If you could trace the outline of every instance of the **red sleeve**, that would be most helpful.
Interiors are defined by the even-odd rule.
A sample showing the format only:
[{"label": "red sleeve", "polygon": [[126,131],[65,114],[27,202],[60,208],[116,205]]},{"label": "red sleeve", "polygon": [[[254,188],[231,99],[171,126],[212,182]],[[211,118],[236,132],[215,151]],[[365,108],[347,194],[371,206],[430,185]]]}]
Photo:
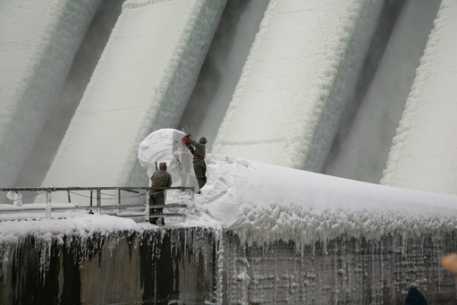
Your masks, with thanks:
[{"label": "red sleeve", "polygon": [[192,142],[191,141],[189,137],[188,136],[184,136],[182,139],[182,143],[187,146],[188,145]]}]

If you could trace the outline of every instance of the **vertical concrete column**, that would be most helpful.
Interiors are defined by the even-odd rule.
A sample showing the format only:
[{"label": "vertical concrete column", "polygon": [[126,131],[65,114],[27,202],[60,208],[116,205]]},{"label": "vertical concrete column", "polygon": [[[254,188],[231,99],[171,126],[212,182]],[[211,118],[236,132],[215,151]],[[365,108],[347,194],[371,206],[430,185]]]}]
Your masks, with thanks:
[{"label": "vertical concrete column", "polygon": [[429,191],[444,192],[457,194],[457,146],[456,142],[457,120],[456,84],[457,80],[457,46],[455,33],[457,29],[457,2],[452,0],[444,0],[439,10],[432,33],[430,35],[427,46],[416,75],[412,90],[409,95],[401,121],[394,138],[387,165],[381,183],[412,188]]},{"label": "vertical concrete column", "polygon": [[292,0],[272,0],[268,7],[226,115],[217,135],[213,149],[215,153],[262,161],[269,163],[291,167],[314,170],[320,170],[327,155],[336,132],[341,114],[353,92],[357,76],[368,48],[382,5],[382,1],[362,0],[341,1],[331,0],[296,1]]},{"label": "vertical concrete column", "polygon": [[13,185],[22,166],[32,149],[36,138],[39,134],[45,123],[51,110],[58,101],[58,97],[63,88],[65,80],[75,55],[100,1],[96,0],[46,0],[40,1],[27,0],[23,1],[2,1],[0,12],[0,85],[0,184],[4,186]]}]

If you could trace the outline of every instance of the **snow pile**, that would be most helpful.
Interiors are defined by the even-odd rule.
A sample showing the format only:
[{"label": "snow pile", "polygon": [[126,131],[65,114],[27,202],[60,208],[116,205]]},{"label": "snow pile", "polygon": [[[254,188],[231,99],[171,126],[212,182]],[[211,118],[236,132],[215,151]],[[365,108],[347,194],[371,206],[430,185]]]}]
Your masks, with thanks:
[{"label": "snow pile", "polygon": [[457,2],[453,0],[443,0],[425,51],[418,69],[413,87],[406,104],[405,110],[395,137],[382,182],[386,184],[414,188],[422,190],[453,193],[457,194],[457,145],[455,145],[455,132],[457,128],[457,105],[456,101],[457,63],[456,57],[457,49],[456,31],[457,27]]},{"label": "snow pile", "polygon": [[196,206],[222,223],[224,227],[230,228],[237,232],[249,242],[269,242],[280,239],[293,240],[300,244],[318,240],[323,240],[347,234],[349,236],[363,236],[367,238],[379,238],[382,234],[397,233],[413,236],[444,230],[457,230],[457,197],[447,195],[403,190],[395,188],[360,182],[313,173],[258,163],[229,159],[219,159],[211,158],[208,164],[208,185],[202,189],[202,195],[196,195]]},{"label": "snow pile", "polygon": [[225,4],[225,0],[196,0],[142,1],[140,6],[138,1],[127,0],[124,5],[113,31],[59,148],[55,158],[42,185],[123,185],[128,184],[145,185],[146,178],[137,161],[137,148],[142,139],[153,129],[177,126],[196,79],[221,13]]},{"label": "snow pile", "polygon": [[148,177],[151,177],[160,162],[166,162],[168,167],[168,172],[172,175],[173,186],[198,187],[198,185],[193,168],[193,157],[188,148],[183,145],[181,140],[186,134],[182,132],[174,129],[161,129],[151,133],[140,143],[138,151],[138,158],[142,167],[144,167],[147,171]]},{"label": "snow pile", "polygon": [[291,167],[318,170],[322,167],[337,129],[339,120],[346,103],[352,96],[356,79],[365,55],[382,6],[383,1],[347,0],[349,1],[329,0],[295,1],[291,0],[272,0],[269,4],[228,110],[215,141],[213,152],[220,154]]},{"label": "snow pile", "polygon": [[2,104],[0,112],[0,185],[4,186],[13,185],[16,181],[17,177],[32,149],[36,139],[48,118],[51,111],[58,102],[59,96],[63,89],[65,80],[80,44],[100,2],[99,0],[48,0],[46,1],[2,1],[0,8],[0,73],[0,100]]},{"label": "snow pile", "polygon": [[108,235],[114,232],[125,231],[131,231],[142,232],[145,228],[153,229],[158,227],[147,224],[139,224],[130,219],[116,217],[104,215],[101,216],[89,215],[77,217],[61,220],[57,220],[49,219],[38,221],[0,222],[0,241],[8,243],[14,243],[19,239],[24,237],[30,235],[46,240],[53,240],[62,241],[64,236],[72,236],[76,235],[84,239],[91,237],[95,234]]}]

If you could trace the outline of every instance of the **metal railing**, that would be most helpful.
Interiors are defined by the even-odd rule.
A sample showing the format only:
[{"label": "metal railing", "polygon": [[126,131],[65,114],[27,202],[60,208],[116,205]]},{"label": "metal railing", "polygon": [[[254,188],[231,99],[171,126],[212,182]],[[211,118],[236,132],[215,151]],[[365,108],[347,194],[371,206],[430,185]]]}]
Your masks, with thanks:
[{"label": "metal railing", "polygon": [[[15,205],[10,203],[15,199],[11,199],[8,205],[2,205],[0,208],[0,221],[4,220],[1,216],[15,214],[14,220],[31,218],[34,219],[44,217],[37,217],[36,213],[45,212],[44,218],[52,218],[52,212],[58,212],[62,213],[68,211],[86,210],[90,214],[106,214],[132,218],[145,217],[145,219],[161,217],[184,216],[182,213],[163,213],[155,215],[149,215],[149,199],[151,192],[151,188],[144,186],[134,186],[106,187],[99,186],[95,187],[28,187],[0,188],[0,193],[14,195],[19,198]],[[190,193],[193,202],[195,190],[191,187],[170,187],[156,191],[178,191]],[[154,208],[165,209],[169,209],[174,208],[178,209],[187,208],[187,204],[177,203],[172,203],[161,206],[154,206]],[[35,194],[29,197],[33,198],[31,203],[23,203],[21,199],[23,193],[30,193]],[[63,205],[57,206],[53,206],[53,198],[56,193],[60,193],[58,203]],[[38,204],[39,200],[35,198],[43,194],[45,195],[44,199]],[[139,208],[141,213],[136,213]],[[36,215],[30,216],[31,213]],[[144,196],[143,200],[140,198]]]}]

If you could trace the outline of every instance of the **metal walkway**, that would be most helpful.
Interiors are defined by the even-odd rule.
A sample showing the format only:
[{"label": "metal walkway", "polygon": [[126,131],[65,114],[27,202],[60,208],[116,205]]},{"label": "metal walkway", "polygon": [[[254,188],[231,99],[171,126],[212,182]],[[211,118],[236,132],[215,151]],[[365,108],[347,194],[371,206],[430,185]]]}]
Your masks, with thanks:
[{"label": "metal walkway", "polygon": [[[173,187],[162,189],[168,193],[174,191],[174,199],[178,201],[155,207],[166,211],[159,214],[149,215],[149,200],[151,188],[143,186],[123,186],[121,187],[44,187],[28,188],[24,187],[12,188],[0,188],[0,193],[4,193],[2,198],[9,198],[9,203],[0,203],[0,221],[37,220],[45,218],[54,219],[60,219],[83,214],[111,215],[131,218],[138,221],[147,221],[150,217],[154,218],[165,217],[185,217],[184,210],[188,205],[178,202],[193,202],[195,190],[191,187]],[[31,203],[25,203],[22,198],[24,193],[29,193],[28,198],[34,198]],[[53,200],[54,195],[58,194],[59,200]]]}]

